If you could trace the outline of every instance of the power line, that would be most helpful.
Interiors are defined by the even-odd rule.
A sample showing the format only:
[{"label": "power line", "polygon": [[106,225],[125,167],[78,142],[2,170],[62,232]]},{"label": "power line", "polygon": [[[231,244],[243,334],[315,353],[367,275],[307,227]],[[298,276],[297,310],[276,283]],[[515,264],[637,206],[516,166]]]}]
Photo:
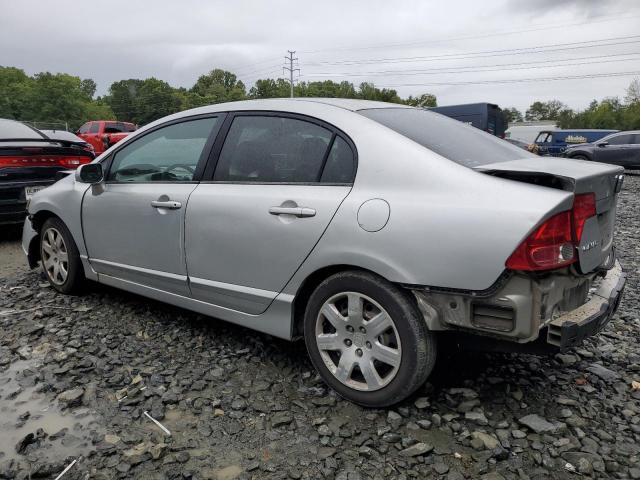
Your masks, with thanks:
[{"label": "power line", "polygon": [[299,53],[312,54],[340,51],[354,51],[385,48],[407,47],[425,45],[462,40],[476,39],[540,31],[553,29],[587,25],[591,24],[609,22],[621,19],[628,19],[639,18],[640,15],[629,15],[627,13],[615,16],[605,15],[596,18],[604,18],[601,20],[595,20],[583,22],[558,24],[553,25],[545,24],[540,24],[532,28],[492,32],[483,34],[453,37],[407,42],[387,43],[356,47],[337,47],[302,51]]},{"label": "power line", "polygon": [[[584,59],[609,58],[604,60],[579,62],[572,62],[564,60],[552,60],[495,65],[450,67],[421,70],[398,70],[376,71],[354,73],[348,72],[314,72],[300,76],[307,77],[339,76],[350,77],[373,76],[395,76],[432,75],[446,73],[456,74],[457,73],[473,73],[503,71],[524,70],[530,69],[549,68],[610,63],[633,60],[637,59],[640,52],[631,53],[608,55],[603,55],[591,57],[581,57]],[[621,55],[628,58],[622,58],[611,59],[609,57],[617,57]],[[559,63],[556,65],[546,65],[549,63]],[[504,67],[516,66],[514,68],[504,68]],[[627,57],[635,56],[635,58],[629,58]]]},{"label": "power line", "polygon": [[480,81],[437,82],[412,83],[400,84],[377,85],[380,87],[388,88],[405,87],[433,86],[453,86],[470,85],[493,84],[524,83],[543,81],[554,81],[565,80],[586,79],[640,75],[640,71],[628,71],[626,72],[615,72],[603,74],[591,74],[566,76],[544,77],[521,79],[488,80]]},{"label": "power line", "polygon": [[[536,53],[546,53],[554,51],[558,51],[609,46],[614,46],[626,44],[640,43],[640,35],[631,35],[633,36],[616,37],[604,39],[576,42],[542,45],[538,46],[496,50],[488,50],[465,53],[447,54],[427,56],[400,57],[357,60],[348,60],[332,62],[317,62],[307,64],[312,66],[333,65],[354,65],[378,63],[390,63],[421,62],[445,60],[457,60],[509,55],[516,55]],[[586,43],[609,42],[590,45],[585,45]],[[629,41],[611,42],[613,40],[627,40]]]}]

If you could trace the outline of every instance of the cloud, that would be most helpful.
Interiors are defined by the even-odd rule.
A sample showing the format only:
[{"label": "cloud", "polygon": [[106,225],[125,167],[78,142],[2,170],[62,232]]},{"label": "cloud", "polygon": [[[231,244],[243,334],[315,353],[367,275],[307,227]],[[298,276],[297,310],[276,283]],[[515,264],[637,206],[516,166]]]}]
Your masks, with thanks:
[{"label": "cloud", "polygon": [[[5,3],[0,20],[0,63],[21,68],[31,74],[41,71],[64,72],[96,80],[99,94],[106,93],[110,84],[119,79],[156,77],[176,86],[191,87],[198,76],[218,67],[234,71],[249,88],[257,78],[281,76],[286,49],[297,50],[303,80],[334,79],[359,83],[366,80],[380,85],[403,84],[419,85],[396,87],[402,96],[435,93],[440,104],[485,101],[524,109],[535,99],[559,98],[574,108],[584,108],[592,98],[623,94],[630,77],[528,83],[448,85],[465,81],[487,81],[640,70],[640,55],[624,61],[563,67],[574,58],[614,55],[627,52],[640,52],[637,44],[527,54],[469,55],[478,52],[567,43],[638,34],[640,11],[633,0],[561,0],[493,1],[455,0],[444,2],[370,0],[366,2],[335,0],[299,3],[282,0],[238,0],[233,2],[196,0],[111,1],[108,8],[97,2],[23,0]],[[534,68],[499,65],[543,61]],[[412,74],[411,70],[438,70],[444,71]],[[394,61],[418,56],[423,60]],[[441,57],[456,54],[468,58]],[[497,65],[492,71],[483,67]]]}]

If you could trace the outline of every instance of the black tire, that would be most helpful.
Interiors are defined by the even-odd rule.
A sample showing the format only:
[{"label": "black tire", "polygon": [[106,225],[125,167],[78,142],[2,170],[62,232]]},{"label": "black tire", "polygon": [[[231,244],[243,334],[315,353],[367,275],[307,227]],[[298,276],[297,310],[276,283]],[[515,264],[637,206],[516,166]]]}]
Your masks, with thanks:
[{"label": "black tire", "polygon": [[[84,274],[78,250],[74,240],[66,225],[58,217],[51,217],[45,221],[40,231],[40,257],[43,271],[47,279],[53,288],[62,293],[67,294],[78,294],[82,292],[85,282]],[[60,281],[62,277],[56,277],[56,281],[54,281],[52,272],[45,267],[45,262],[50,255],[45,251],[45,239],[51,229],[61,235],[67,255],[67,273],[64,281]]]},{"label": "black tire", "polygon": [[[312,362],[326,383],[342,397],[363,406],[377,408],[390,406],[404,400],[423,385],[435,365],[437,349],[435,336],[427,328],[426,323],[415,302],[408,292],[373,274],[360,271],[347,271],[333,275],[322,282],[312,294],[306,308],[304,322],[304,333],[307,349]],[[323,305],[343,292],[353,292],[365,295],[380,305],[390,316],[402,346],[400,356],[401,360],[394,377],[382,388],[371,391],[362,391],[344,384],[330,371],[322,357],[316,339],[316,323]]]},{"label": "black tire", "polygon": [[590,161],[590,160],[587,156],[583,155],[575,155],[569,158],[572,158],[570,159],[583,160]]}]

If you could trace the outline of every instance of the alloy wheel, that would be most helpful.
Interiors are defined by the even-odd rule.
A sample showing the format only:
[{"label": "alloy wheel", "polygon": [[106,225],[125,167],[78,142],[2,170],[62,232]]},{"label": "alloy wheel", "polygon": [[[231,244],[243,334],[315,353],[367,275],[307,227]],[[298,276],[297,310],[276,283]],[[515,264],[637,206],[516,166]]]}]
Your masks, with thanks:
[{"label": "alloy wheel", "polygon": [[43,233],[42,244],[42,260],[49,279],[56,285],[60,285],[64,284],[68,276],[68,268],[69,268],[67,247],[61,234],[57,229],[50,227]]},{"label": "alloy wheel", "polygon": [[354,292],[345,292],[330,297],[323,305],[316,320],[315,340],[321,356],[328,370],[343,384],[354,389],[364,391],[373,391],[381,389],[390,383],[396,375],[400,366],[402,354],[400,338],[392,318],[382,306],[368,296]]}]

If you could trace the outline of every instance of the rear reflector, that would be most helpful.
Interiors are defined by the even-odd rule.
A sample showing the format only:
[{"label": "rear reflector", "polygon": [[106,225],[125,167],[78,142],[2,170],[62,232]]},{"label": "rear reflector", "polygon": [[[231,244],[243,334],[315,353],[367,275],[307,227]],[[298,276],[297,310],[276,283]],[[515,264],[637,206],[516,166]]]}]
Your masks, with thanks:
[{"label": "rear reflector", "polygon": [[506,267],[512,270],[519,270],[532,271],[549,270],[566,266],[574,263],[577,259],[576,249],[580,242],[586,220],[596,215],[595,193],[575,195],[573,209],[555,215],[544,222],[518,246],[506,262]]},{"label": "rear reflector", "polygon": [[88,156],[75,156],[53,155],[35,155],[33,156],[6,156],[0,157],[0,167],[30,167],[55,166],[74,169],[80,165],[92,162],[92,158]]},{"label": "rear reflector", "polygon": [[576,244],[579,244],[582,236],[582,234],[586,220],[596,215],[596,202],[594,193],[575,195],[574,205],[572,209],[574,229]]}]

